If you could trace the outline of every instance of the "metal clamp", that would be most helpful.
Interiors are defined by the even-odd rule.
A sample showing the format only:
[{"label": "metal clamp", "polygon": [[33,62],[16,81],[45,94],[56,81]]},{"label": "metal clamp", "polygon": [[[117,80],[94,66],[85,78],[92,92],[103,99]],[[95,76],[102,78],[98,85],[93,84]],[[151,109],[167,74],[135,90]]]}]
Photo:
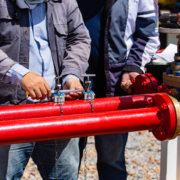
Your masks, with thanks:
[{"label": "metal clamp", "polygon": [[57,86],[58,88],[57,92],[53,93],[53,95],[52,100],[53,98],[54,103],[64,103],[65,101],[65,94],[62,92],[61,87],[62,87],[59,81],[60,78],[63,78],[60,76],[55,78],[57,80],[58,80]]},{"label": "metal clamp", "polygon": [[97,75],[93,74],[83,74],[80,76],[85,77],[88,79],[85,81],[84,88],[85,89],[84,96],[84,100],[92,100],[90,101],[94,100],[95,96],[95,93],[91,90],[92,86],[91,88],[91,82],[89,78],[91,77],[95,77]]},{"label": "metal clamp", "polygon": [[65,97],[64,93],[59,93],[61,94],[53,94],[53,97],[52,98],[54,103],[64,103],[65,101]]},{"label": "metal clamp", "polygon": [[57,81],[58,79],[57,85],[58,89],[57,90],[53,90],[50,92],[54,95],[53,96],[52,98],[55,103],[64,103],[65,101],[65,94],[68,94],[72,92],[76,93],[77,92],[84,92],[84,91],[83,89],[75,90],[62,90],[62,87],[59,81],[60,78],[63,78],[60,76],[55,78]]}]

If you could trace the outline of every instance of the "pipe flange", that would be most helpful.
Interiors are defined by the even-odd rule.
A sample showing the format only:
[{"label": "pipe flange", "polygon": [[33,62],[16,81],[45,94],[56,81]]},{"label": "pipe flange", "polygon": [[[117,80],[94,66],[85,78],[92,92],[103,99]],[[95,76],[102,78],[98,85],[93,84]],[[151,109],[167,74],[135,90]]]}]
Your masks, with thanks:
[{"label": "pipe flange", "polygon": [[176,101],[178,100],[173,97],[169,95],[166,95],[169,97],[173,104],[176,112],[176,129],[174,134],[172,138],[170,139],[175,139],[178,135],[180,131],[180,106],[178,101]]},{"label": "pipe flange", "polygon": [[[160,83],[158,82],[154,76],[151,75],[153,74],[148,73],[144,74],[150,79],[152,85],[153,91],[154,93],[158,93],[159,91],[158,92],[158,87]],[[161,92],[161,91],[160,90],[160,92]]]},{"label": "pipe flange", "polygon": [[173,136],[176,130],[177,122],[176,117],[176,113],[174,105],[168,95],[162,93],[154,96],[153,99],[154,106],[156,106],[159,110],[157,115],[159,116],[160,124],[160,126],[156,129],[152,131],[154,136],[159,140],[161,141],[170,140]]},{"label": "pipe flange", "polygon": [[153,89],[152,84],[150,80],[146,75],[147,74],[141,74],[143,75],[139,75],[132,81],[133,91],[133,95],[146,94],[153,93]]}]

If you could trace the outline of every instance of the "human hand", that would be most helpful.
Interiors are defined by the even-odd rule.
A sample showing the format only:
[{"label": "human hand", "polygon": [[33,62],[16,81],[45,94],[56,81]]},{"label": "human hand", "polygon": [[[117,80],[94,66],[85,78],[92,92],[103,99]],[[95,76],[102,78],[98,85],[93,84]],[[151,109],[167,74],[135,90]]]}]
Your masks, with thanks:
[{"label": "human hand", "polygon": [[[66,82],[63,87],[63,90],[76,90],[83,89],[83,88],[79,80],[75,78],[70,78],[66,80]],[[65,98],[71,100],[77,99],[81,97],[83,92],[75,92],[77,93],[72,92],[70,93],[65,95]]]},{"label": "human hand", "polygon": [[51,90],[49,85],[43,77],[39,75],[32,72],[30,72],[26,74],[23,78],[21,83],[21,87],[25,90],[28,91],[32,99],[38,99],[36,100],[40,99],[43,100],[47,95],[48,100],[50,100],[51,94]]},{"label": "human hand", "polygon": [[132,80],[136,78],[137,75],[138,77],[139,73],[133,72],[124,72],[123,76],[122,74],[121,89],[122,89],[129,94],[132,94]]}]

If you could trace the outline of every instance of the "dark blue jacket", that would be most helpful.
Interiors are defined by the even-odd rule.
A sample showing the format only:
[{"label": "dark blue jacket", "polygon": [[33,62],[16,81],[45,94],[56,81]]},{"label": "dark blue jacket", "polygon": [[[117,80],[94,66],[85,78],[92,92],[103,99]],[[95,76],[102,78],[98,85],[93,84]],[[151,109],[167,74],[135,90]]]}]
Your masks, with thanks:
[{"label": "dark blue jacket", "polygon": [[91,56],[89,62],[90,63],[89,72],[96,73],[97,77],[94,80],[94,85],[95,91],[98,96],[109,96],[120,95],[120,85],[122,72],[126,71],[142,73],[146,64],[149,62],[158,49],[160,44],[159,39],[159,35],[157,26],[158,22],[158,5],[157,0],[97,0],[77,0],[85,22],[85,24],[89,31],[92,40],[91,47],[92,45]]}]

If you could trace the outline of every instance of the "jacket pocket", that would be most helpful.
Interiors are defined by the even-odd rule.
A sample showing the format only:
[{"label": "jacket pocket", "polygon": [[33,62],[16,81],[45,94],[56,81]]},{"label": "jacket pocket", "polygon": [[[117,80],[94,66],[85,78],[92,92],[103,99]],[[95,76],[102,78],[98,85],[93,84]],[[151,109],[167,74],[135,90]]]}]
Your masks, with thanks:
[{"label": "jacket pocket", "polygon": [[8,56],[14,60],[18,60],[19,59],[18,56],[20,45],[20,28],[19,21],[15,21],[12,17],[14,12],[14,10],[11,6],[9,7],[4,6],[0,5],[0,49],[5,52]]},{"label": "jacket pocket", "polygon": [[68,28],[67,24],[54,24],[55,29],[56,33],[56,44],[58,52],[58,54],[61,60],[62,58],[63,60],[65,52],[66,48],[67,39],[68,35]]},{"label": "jacket pocket", "polygon": [[65,24],[54,24],[54,26],[56,31],[57,45],[60,46],[58,45],[63,46],[65,47],[66,46],[66,42],[68,33],[68,26]]},{"label": "jacket pocket", "polygon": [[5,40],[1,41],[0,39],[0,48],[3,52],[7,54],[7,56],[14,60],[15,61],[17,61],[18,63],[19,59],[19,53],[20,45],[20,41],[19,37],[16,37],[16,38],[12,40],[7,40],[9,41]]},{"label": "jacket pocket", "polygon": [[[9,41],[13,40],[18,37],[19,37],[20,31],[19,21],[14,20],[13,18],[14,8],[11,8],[3,6],[0,5],[0,41]],[[20,14],[18,11],[18,15],[20,18]]]}]

